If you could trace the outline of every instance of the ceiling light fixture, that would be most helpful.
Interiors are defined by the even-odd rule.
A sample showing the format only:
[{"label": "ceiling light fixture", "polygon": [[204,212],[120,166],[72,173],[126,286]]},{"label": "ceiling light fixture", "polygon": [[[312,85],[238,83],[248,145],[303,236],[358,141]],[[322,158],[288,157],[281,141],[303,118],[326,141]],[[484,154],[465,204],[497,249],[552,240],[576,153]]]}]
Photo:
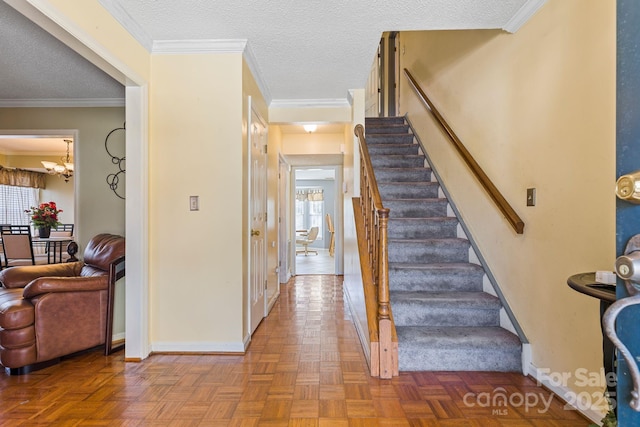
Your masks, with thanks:
[{"label": "ceiling light fixture", "polygon": [[61,158],[63,164],[59,164],[55,162],[47,161],[40,161],[50,175],[57,175],[64,178],[65,182],[69,182],[69,178],[73,176],[74,169],[74,165],[70,157],[70,146],[71,140],[65,139],[64,141],[67,145],[66,157]]},{"label": "ceiling light fixture", "polygon": [[306,124],[302,127],[304,127],[304,129],[307,133],[311,133],[317,130],[317,125],[315,124]]}]

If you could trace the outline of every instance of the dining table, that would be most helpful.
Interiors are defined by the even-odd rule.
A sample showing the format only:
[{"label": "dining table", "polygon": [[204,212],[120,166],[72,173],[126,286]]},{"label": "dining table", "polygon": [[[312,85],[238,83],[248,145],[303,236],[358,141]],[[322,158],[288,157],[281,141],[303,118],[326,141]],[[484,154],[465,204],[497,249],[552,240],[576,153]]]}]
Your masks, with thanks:
[{"label": "dining table", "polygon": [[[33,243],[39,242],[46,243],[47,249],[47,260],[49,264],[54,263],[62,263],[63,261],[62,256],[64,251],[63,246],[66,247],[64,243],[68,244],[74,241],[73,236],[59,236],[41,237],[35,236],[31,238]],[[58,258],[56,262],[56,257]]]}]

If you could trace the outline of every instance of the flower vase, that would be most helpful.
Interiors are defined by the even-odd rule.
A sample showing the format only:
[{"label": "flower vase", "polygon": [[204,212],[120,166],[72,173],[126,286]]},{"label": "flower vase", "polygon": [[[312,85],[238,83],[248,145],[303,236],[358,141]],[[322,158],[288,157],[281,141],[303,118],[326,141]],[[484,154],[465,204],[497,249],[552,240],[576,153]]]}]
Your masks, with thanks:
[{"label": "flower vase", "polygon": [[45,226],[47,227],[39,227],[38,230],[38,234],[40,238],[48,238],[50,237],[51,227],[49,226]]}]

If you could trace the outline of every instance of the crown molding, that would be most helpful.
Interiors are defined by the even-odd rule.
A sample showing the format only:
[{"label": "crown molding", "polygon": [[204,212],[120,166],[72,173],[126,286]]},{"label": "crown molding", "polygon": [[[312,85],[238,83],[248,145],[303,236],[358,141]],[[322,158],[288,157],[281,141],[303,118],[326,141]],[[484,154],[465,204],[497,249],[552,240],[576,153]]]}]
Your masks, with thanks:
[{"label": "crown molding", "polygon": [[350,108],[350,104],[347,98],[329,98],[325,99],[278,99],[272,100],[269,106],[271,108]]},{"label": "crown molding", "polygon": [[243,56],[262,94],[266,104],[269,105],[272,100],[272,96],[268,86],[259,67],[252,50],[250,45],[247,41],[243,54]]},{"label": "crown molding", "polygon": [[157,40],[153,41],[152,54],[199,54],[232,53],[244,53],[247,43],[247,39],[203,39],[201,40]]},{"label": "crown molding", "polygon": [[151,52],[153,45],[153,41],[151,37],[128,13],[118,0],[99,0],[99,3],[124,27],[147,51]]},{"label": "crown molding", "polygon": [[51,107],[55,108],[66,107],[125,107],[125,98],[120,98],[70,99],[56,99],[52,98],[50,99],[0,99],[0,108],[20,108],[37,107],[42,108]]},{"label": "crown molding", "polygon": [[505,32],[506,31],[510,33],[515,33],[546,3],[546,0],[529,0],[520,8],[502,28]]}]

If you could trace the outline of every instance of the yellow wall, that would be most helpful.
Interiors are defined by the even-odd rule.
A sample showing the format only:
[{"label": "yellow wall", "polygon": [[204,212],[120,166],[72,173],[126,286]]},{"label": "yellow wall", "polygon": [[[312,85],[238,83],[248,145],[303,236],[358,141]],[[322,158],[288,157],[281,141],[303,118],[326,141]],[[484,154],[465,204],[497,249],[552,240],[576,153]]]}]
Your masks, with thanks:
[{"label": "yellow wall", "polygon": [[328,154],[341,154],[341,150],[345,145],[344,134],[320,134],[316,133],[306,134],[282,134],[282,153],[289,155],[300,155],[311,154],[315,155]]},{"label": "yellow wall", "polygon": [[[244,229],[243,214],[244,199],[242,182],[244,169],[242,75],[242,54],[195,54],[191,55],[155,55],[152,60],[152,82],[150,93],[150,157],[149,161],[150,201],[150,283],[151,311],[150,334],[153,350],[160,351],[179,347],[185,350],[222,349],[235,346],[242,342],[243,242]],[[189,211],[189,198],[192,194],[200,197],[200,211]]]},{"label": "yellow wall", "polygon": [[[81,254],[86,244],[94,235],[105,232],[124,235],[125,224],[124,201],[116,197],[110,189],[106,181],[107,175],[114,172],[114,167],[109,156],[104,149],[104,139],[111,130],[124,124],[124,108],[109,107],[106,108],[0,108],[0,129],[27,130],[78,129],[78,138],[75,142],[74,152],[75,176],[67,183],[56,177],[50,177],[47,182],[48,188],[41,193],[44,198],[56,201],[63,210],[63,222],[74,222],[74,217],[68,215],[75,213],[76,234]],[[59,191],[72,191],[75,185],[75,209],[65,204],[73,201],[73,195],[68,193],[63,194]]]},{"label": "yellow wall", "polygon": [[[598,301],[569,289],[566,278],[576,273],[612,269],[615,255],[615,50],[615,3],[596,0],[551,0],[515,34],[493,31],[445,31],[401,33],[401,66],[411,71],[488,175],[526,223],[523,235],[516,235],[474,180],[408,85],[403,75],[401,82],[401,113],[408,113],[445,183],[532,345],[532,367],[573,374],[566,387],[577,391],[602,392],[604,387],[583,388],[574,383],[577,368],[598,373],[602,365],[601,339]],[[537,188],[537,207],[526,207],[526,190],[529,186]]]}]

